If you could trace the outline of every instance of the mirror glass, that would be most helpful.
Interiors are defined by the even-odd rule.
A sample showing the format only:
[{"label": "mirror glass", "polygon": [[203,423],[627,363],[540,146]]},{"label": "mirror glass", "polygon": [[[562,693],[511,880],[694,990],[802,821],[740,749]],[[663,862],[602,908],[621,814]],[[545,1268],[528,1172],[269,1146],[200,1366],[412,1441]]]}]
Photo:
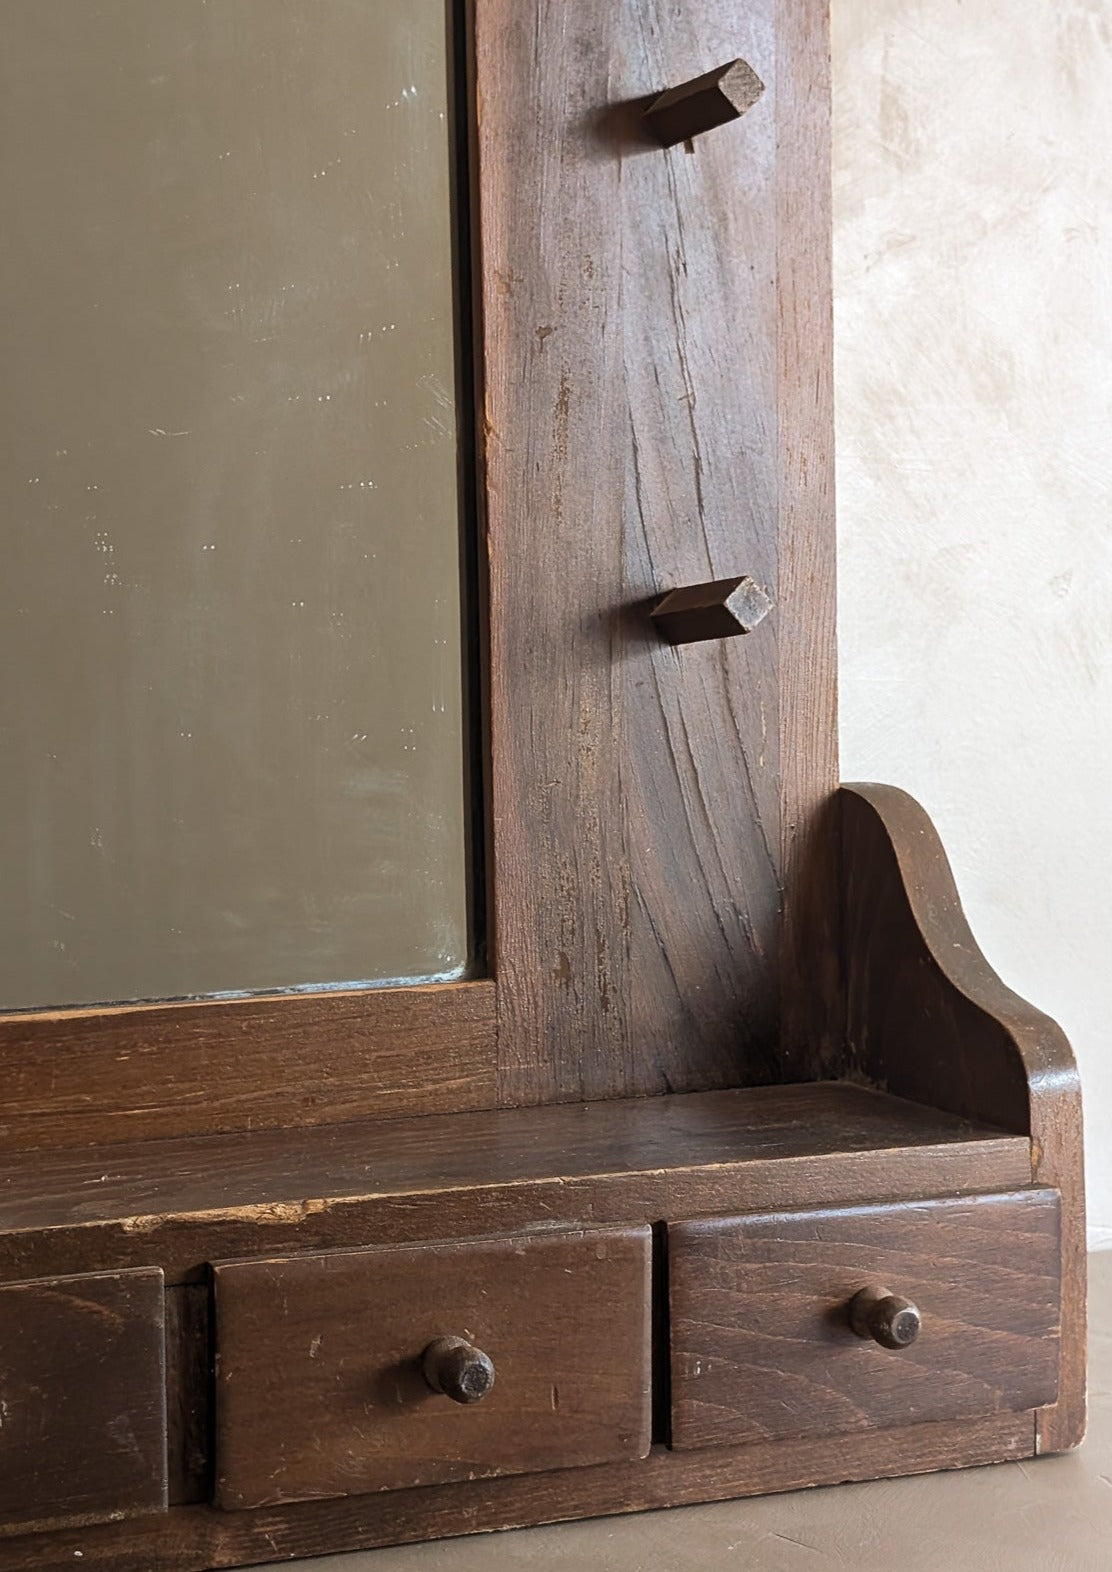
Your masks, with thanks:
[{"label": "mirror glass", "polygon": [[11,1009],[458,977],[468,965],[467,748],[461,627],[461,523],[451,18],[439,0],[0,0],[5,46],[0,56],[0,338],[0,1008]]}]

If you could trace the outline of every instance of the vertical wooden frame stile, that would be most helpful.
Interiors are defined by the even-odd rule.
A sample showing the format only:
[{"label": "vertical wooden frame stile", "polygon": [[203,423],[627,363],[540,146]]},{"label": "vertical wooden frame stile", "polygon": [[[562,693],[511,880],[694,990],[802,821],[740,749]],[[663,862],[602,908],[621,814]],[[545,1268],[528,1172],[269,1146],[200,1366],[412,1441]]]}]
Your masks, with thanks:
[{"label": "vertical wooden frame stile", "polygon": [[779,377],[778,430],[782,493],[778,525],[781,612],[780,657],[783,932],[782,941],[780,1078],[786,1082],[837,1074],[843,1049],[844,985],[840,962],[840,869],[836,793],[839,782],[833,305],[833,241],[830,17],[828,0],[783,0],[779,8],[778,60],[782,82],[778,130],[777,245]]},{"label": "vertical wooden frame stile", "polygon": [[[832,825],[825,823],[836,782],[829,199],[829,71],[826,6],[799,0],[756,0],[743,8],[693,0],[680,9],[659,0],[579,0],[523,6],[476,0],[483,288],[487,366],[485,429],[491,605],[491,711],[500,1091],[507,1104],[635,1095],[812,1077],[831,1063],[838,1010]],[[646,144],[637,122],[646,97],[741,54],[768,85],[742,122],[666,152]],[[651,633],[645,609],[665,589],[746,571],[772,591],[780,609],[750,637],[676,650]]]}]

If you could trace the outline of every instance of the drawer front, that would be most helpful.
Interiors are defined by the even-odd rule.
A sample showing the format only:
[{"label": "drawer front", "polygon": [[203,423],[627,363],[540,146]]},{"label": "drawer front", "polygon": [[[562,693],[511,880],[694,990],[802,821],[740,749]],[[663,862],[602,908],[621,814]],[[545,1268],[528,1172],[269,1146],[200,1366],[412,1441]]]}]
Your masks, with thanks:
[{"label": "drawer front", "polygon": [[[1056,1192],[1032,1190],[1003,1195],[686,1222],[669,1228],[673,1447],[682,1449],[817,1436],[1035,1408],[1055,1401],[1058,1386],[1059,1202]],[[900,1298],[919,1311],[918,1334],[908,1347],[882,1346],[915,1333],[914,1312],[900,1313]]]},{"label": "drawer front", "polygon": [[0,1286],[0,1519],[6,1531],[119,1517],[164,1510],[167,1504],[167,1445],[163,1273],[154,1268]]},{"label": "drawer front", "polygon": [[359,1251],[219,1265],[214,1269],[217,1352],[215,1498],[220,1507],[239,1508],[644,1457],[650,1444],[650,1229],[634,1228]]}]

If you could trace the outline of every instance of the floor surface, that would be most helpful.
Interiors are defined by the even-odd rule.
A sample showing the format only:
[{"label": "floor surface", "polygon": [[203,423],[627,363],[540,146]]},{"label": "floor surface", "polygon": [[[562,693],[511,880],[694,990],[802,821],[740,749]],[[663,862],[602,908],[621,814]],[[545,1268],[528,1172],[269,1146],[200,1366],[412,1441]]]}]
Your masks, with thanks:
[{"label": "floor surface", "polygon": [[793,1494],[570,1524],[359,1554],[335,1556],[300,1564],[305,1572],[545,1572],[729,1572],[822,1572],[823,1566],[855,1572],[1073,1572],[1112,1572],[1112,1252],[1091,1256],[1090,1427],[1084,1447],[1067,1456],[924,1477],[797,1492]]}]

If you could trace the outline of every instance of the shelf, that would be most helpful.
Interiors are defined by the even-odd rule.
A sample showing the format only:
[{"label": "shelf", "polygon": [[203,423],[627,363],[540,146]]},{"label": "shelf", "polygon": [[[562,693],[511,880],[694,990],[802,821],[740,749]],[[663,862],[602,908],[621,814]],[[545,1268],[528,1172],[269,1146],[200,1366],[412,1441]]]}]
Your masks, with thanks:
[{"label": "shelf", "polygon": [[653,1220],[727,1207],[753,1209],[797,1204],[802,1193],[838,1204],[887,1196],[950,1193],[1030,1182],[1029,1141],[860,1087],[825,1083],[349,1124],[290,1132],[269,1131],[141,1144],[7,1159],[0,1167],[0,1274],[46,1271],[52,1258],[81,1262],[80,1240],[116,1238],[110,1257],[121,1266],[156,1253],[172,1274],[193,1272],[219,1249],[228,1255],[259,1248],[323,1248],[452,1234],[464,1226],[474,1234],[562,1221]]}]

